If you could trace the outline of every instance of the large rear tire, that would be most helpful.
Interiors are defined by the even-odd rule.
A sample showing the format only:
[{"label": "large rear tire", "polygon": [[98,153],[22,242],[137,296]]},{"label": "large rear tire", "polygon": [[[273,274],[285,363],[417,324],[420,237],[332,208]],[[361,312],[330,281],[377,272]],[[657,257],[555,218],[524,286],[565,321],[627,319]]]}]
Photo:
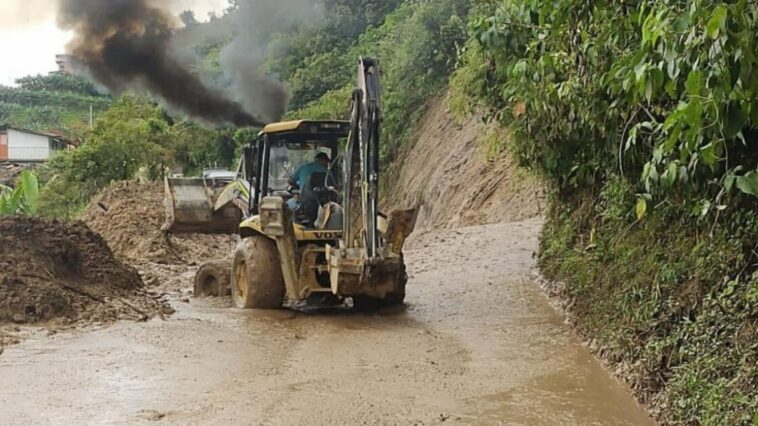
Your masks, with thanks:
[{"label": "large rear tire", "polygon": [[281,308],[285,292],[285,287],[278,253],[274,242],[263,236],[258,235],[243,239],[238,245],[235,251],[232,269],[232,298],[236,307],[243,309],[276,309]]}]

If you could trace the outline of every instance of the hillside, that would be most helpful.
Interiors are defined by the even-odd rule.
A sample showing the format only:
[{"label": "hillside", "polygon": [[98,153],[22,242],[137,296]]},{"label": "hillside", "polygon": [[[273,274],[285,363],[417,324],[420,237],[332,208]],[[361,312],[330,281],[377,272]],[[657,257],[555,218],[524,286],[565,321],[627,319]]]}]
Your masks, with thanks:
[{"label": "hillside", "polygon": [[496,125],[484,125],[479,116],[471,116],[458,122],[451,113],[445,98],[430,100],[427,110],[415,127],[409,141],[400,152],[385,181],[388,192],[384,201],[385,205],[398,207],[421,206],[417,230],[427,230],[520,221],[541,216],[547,207],[543,187],[538,179],[519,167],[507,151],[489,153],[487,144],[494,138],[507,138],[507,133]]},{"label": "hillside", "polygon": [[0,86],[0,123],[7,124],[38,131],[51,131],[72,136],[80,134],[82,129],[90,122],[90,108],[95,118],[111,104],[111,98],[101,93],[83,77],[63,74],[52,74],[45,76],[31,76],[18,79],[16,87]]}]

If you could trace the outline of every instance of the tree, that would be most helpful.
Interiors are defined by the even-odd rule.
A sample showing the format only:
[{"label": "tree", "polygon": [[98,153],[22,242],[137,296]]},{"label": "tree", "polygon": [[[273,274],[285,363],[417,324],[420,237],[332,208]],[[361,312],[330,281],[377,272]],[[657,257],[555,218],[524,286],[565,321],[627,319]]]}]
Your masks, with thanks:
[{"label": "tree", "polygon": [[194,11],[190,10],[185,10],[179,14],[179,17],[185,27],[189,27],[197,24],[198,23],[196,19],[196,17]]},{"label": "tree", "polygon": [[85,133],[83,144],[76,150],[62,152],[51,159],[41,174],[44,185],[42,195],[43,215],[65,217],[73,216],[79,208],[86,204],[91,196],[115,181],[133,179],[142,169],[149,177],[156,178],[172,161],[170,147],[174,145],[176,136],[171,125],[167,121],[162,109],[148,101],[125,95],[97,119],[94,127]]},{"label": "tree", "polygon": [[616,173],[639,181],[642,200],[662,199],[681,190],[704,197],[702,211],[729,204],[729,198],[755,203],[744,196],[758,194],[758,151],[753,147],[758,136],[758,57],[755,53],[758,9],[754,2],[739,1],[663,2],[648,0],[637,2],[637,6],[617,2],[545,1],[506,1],[488,11],[472,25],[476,41],[470,62],[483,83],[474,88],[475,96],[492,106],[492,114],[512,130],[512,145],[525,163],[541,169],[565,190],[594,186]]},{"label": "tree", "polygon": [[108,96],[99,92],[95,86],[83,76],[67,74],[52,73],[48,75],[42,75],[28,76],[16,79],[16,83],[21,90],[36,91],[66,92],[86,96]]}]

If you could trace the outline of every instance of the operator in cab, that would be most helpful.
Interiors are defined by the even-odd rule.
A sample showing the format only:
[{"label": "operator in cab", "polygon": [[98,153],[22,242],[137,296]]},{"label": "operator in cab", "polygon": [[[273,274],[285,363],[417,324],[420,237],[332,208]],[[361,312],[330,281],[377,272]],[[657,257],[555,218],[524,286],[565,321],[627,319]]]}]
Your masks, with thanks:
[{"label": "operator in cab", "polygon": [[291,205],[287,204],[292,210],[299,211],[305,218],[304,224],[309,227],[313,227],[318,215],[320,204],[317,196],[314,190],[323,189],[334,184],[334,179],[330,175],[329,165],[331,164],[331,160],[326,153],[320,152],[315,157],[314,161],[300,166],[290,178],[290,185],[300,189],[299,202],[298,208],[293,208],[296,201]]},{"label": "operator in cab", "polygon": [[308,163],[301,166],[296,170],[290,178],[290,185],[302,189],[300,190],[311,189],[310,185],[310,180],[314,173],[322,173],[326,176],[329,172],[329,166],[331,161],[329,157],[326,153],[321,152],[317,154],[313,162]]}]

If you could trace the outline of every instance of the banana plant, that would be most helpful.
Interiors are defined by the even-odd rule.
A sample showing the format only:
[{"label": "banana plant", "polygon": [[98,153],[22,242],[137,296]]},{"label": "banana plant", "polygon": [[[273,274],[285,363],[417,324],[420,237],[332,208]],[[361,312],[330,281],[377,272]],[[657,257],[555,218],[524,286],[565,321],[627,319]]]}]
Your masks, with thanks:
[{"label": "banana plant", "polygon": [[32,216],[36,214],[39,206],[39,184],[36,175],[29,171],[22,172],[17,181],[17,185],[15,189],[0,184],[0,216],[7,215],[21,215]]}]

